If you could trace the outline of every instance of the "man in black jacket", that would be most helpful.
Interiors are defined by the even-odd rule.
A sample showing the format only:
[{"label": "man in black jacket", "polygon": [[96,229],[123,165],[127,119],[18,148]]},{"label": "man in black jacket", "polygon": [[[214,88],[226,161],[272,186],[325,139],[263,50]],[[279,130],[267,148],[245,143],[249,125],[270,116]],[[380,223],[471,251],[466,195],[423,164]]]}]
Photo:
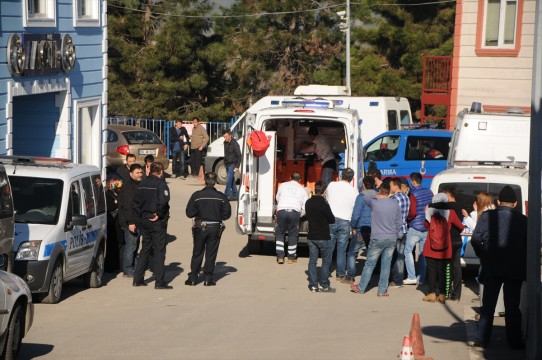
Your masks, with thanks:
[{"label": "man in black jacket", "polygon": [[[229,200],[238,200],[238,192],[234,176],[235,172],[239,171],[239,168],[241,160],[241,154],[239,145],[233,137],[230,129],[223,130],[224,144],[224,162],[227,171],[226,186],[224,193]],[[232,195],[230,197],[230,190]]]},{"label": "man in black jacket", "polygon": [[151,176],[145,179],[141,182],[137,192],[134,206],[135,210],[139,215],[141,220],[142,247],[135,270],[133,280],[133,286],[144,286],[148,285],[144,281],[144,276],[151,250],[154,250],[154,263],[155,289],[171,289],[173,288],[164,281],[164,266],[167,231],[167,225],[169,217],[169,204],[170,196],[169,189],[166,183],[162,178],[164,170],[162,163],[155,162],[151,166]]},{"label": "man in black jacket", "polygon": [[122,268],[124,277],[132,278],[134,273],[134,260],[137,249],[140,232],[140,217],[135,211],[134,207],[139,185],[143,177],[143,170],[141,165],[137,164],[132,164],[130,168],[130,177],[124,184],[118,198],[119,206],[119,221],[123,230],[125,243],[123,254]]},{"label": "man in black jacket", "polygon": [[217,175],[213,172],[208,172],[204,176],[206,186],[201,190],[194,193],[189,200],[186,209],[186,215],[190,218],[195,218],[193,229],[193,238],[194,244],[191,262],[191,270],[184,285],[193,286],[197,285],[197,278],[200,271],[204,253],[205,257],[204,273],[205,275],[204,286],[215,286],[216,284],[213,278],[215,267],[215,263],[221,236],[225,228],[223,221],[229,219],[231,215],[231,206],[228,200],[224,194],[215,189],[215,185],[217,180]]},{"label": "man in black jacket", "polygon": [[172,164],[173,168],[172,170],[173,176],[178,177],[184,180],[188,175],[186,170],[185,161],[186,152],[188,151],[188,143],[190,138],[186,129],[183,125],[181,120],[175,120],[175,125],[169,129],[170,148],[172,152]]},{"label": "man in black jacket", "polygon": [[500,289],[503,284],[505,312],[506,333],[509,349],[521,349],[525,347],[522,336],[522,315],[520,309],[520,299],[522,283],[526,280],[527,224],[527,217],[514,209],[517,205],[516,194],[510,186],[506,185],[501,189],[497,202],[499,206],[494,210],[488,210],[482,213],[473,232],[471,243],[476,253],[480,257],[484,279],[483,301],[478,328],[478,339],[469,345],[473,346],[486,347],[490,341],[495,309]]}]

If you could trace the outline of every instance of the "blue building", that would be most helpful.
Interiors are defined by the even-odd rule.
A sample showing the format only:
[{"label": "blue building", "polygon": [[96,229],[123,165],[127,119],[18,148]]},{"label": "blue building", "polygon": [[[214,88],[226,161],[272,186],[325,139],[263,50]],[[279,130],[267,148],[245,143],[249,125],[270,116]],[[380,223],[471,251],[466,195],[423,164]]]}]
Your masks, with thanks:
[{"label": "blue building", "polygon": [[70,159],[75,162],[93,164],[102,168],[105,153],[102,138],[107,112],[107,30],[106,3],[102,0],[24,0],[20,1],[0,1],[0,154],[56,157]]}]

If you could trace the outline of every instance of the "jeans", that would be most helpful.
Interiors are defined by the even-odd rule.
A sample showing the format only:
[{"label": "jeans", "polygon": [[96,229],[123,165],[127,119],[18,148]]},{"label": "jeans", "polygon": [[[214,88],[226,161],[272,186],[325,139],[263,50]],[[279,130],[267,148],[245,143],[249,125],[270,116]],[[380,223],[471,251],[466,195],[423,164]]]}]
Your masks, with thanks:
[{"label": "jeans", "polygon": [[277,258],[280,259],[284,258],[285,254],[284,248],[285,242],[285,234],[288,233],[288,259],[296,259],[297,246],[299,227],[300,213],[296,211],[279,210],[277,213],[277,221],[275,234],[276,236],[276,250]]},{"label": "jeans", "polygon": [[404,269],[405,259],[404,250],[406,242],[406,234],[404,234],[402,238],[398,239],[397,238],[395,255],[396,255],[395,261],[392,266],[391,273],[392,280],[395,284],[399,285],[403,285],[404,275]]},{"label": "jeans", "polygon": [[367,259],[361,275],[361,279],[358,285],[360,291],[364,293],[371,278],[374,269],[381,254],[382,255],[381,266],[378,288],[378,294],[383,294],[387,292],[391,262],[397,239],[393,238],[394,239],[387,239],[381,240],[371,239],[367,255]]},{"label": "jeans", "polygon": [[346,262],[347,260],[346,276],[352,278],[356,277],[356,261],[359,253],[364,243],[362,236],[359,232],[353,236],[348,247],[347,253],[347,257]]},{"label": "jeans", "polygon": [[[330,286],[329,280],[330,258],[328,253],[332,252],[331,244],[329,240],[308,240],[309,254],[308,272],[309,276],[309,288],[315,288],[318,286],[318,282],[324,289]],[[322,259],[322,264],[320,276],[320,281],[318,281],[317,270],[316,266],[319,254]]]},{"label": "jeans", "polygon": [[506,334],[508,345],[511,348],[523,346],[522,331],[521,327],[522,321],[522,315],[520,309],[520,303],[522,280],[506,278],[499,276],[495,276],[486,273],[484,281],[483,300],[483,305],[480,312],[480,319],[478,325],[478,339],[487,345],[490,341],[493,324],[495,310],[501,286],[503,286],[505,313]]},{"label": "jeans", "polygon": [[349,243],[351,230],[350,225],[350,221],[338,218],[335,218],[335,223],[330,225],[330,231],[331,237],[333,244],[337,244],[336,260],[337,264],[336,272],[336,276],[346,276],[346,254]]},{"label": "jeans", "polygon": [[172,157],[172,172],[177,176],[187,176],[187,174],[185,170],[185,151],[183,150],[178,150],[173,152]]},{"label": "jeans", "polygon": [[229,197],[230,199],[230,189],[233,196],[233,198],[237,199],[238,197],[238,192],[236,184],[235,186],[234,172],[235,168],[235,164],[233,163],[231,164],[226,164],[227,175],[226,180],[226,187],[224,193],[228,199]]},{"label": "jeans", "polygon": [[420,277],[420,281],[422,284],[425,280],[426,270],[426,266],[425,259],[422,254],[425,242],[427,235],[427,231],[423,232],[416,230],[413,228],[409,228],[407,233],[406,242],[404,250],[405,260],[405,264],[407,272],[407,277],[410,279],[416,279],[416,274],[414,262],[413,251],[418,243],[419,245],[418,270]]},{"label": "jeans", "polygon": [[137,250],[139,237],[139,231],[137,230],[133,234],[128,228],[123,228],[125,243],[123,254],[123,258],[122,262],[123,270],[122,268],[124,274],[133,274],[135,269],[134,263],[135,255]]}]

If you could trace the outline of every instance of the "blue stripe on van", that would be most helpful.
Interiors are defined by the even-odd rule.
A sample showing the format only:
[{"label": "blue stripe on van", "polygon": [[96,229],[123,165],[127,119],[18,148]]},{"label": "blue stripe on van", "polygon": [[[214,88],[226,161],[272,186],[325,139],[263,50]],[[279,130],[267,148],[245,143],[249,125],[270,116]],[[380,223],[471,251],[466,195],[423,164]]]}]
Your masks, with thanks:
[{"label": "blue stripe on van", "polygon": [[[50,256],[53,250],[57,243],[61,245],[64,249],[64,251],[66,251],[68,246],[68,241],[69,240],[65,239],[60,241],[45,245],[44,253],[44,257],[46,257]],[[86,233],[86,238],[85,245],[88,245],[96,242],[100,229],[97,229]]]}]

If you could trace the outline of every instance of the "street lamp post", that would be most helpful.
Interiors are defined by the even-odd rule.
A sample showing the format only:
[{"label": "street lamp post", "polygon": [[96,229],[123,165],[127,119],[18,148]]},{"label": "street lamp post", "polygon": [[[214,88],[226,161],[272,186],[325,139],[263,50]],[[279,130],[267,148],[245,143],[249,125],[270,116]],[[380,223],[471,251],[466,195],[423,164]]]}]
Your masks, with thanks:
[{"label": "street lamp post", "polygon": [[341,11],[337,12],[337,14],[343,22],[339,23],[339,27],[341,31],[346,33],[346,86],[350,92],[351,89],[350,84],[350,0],[346,0],[346,11]]}]

